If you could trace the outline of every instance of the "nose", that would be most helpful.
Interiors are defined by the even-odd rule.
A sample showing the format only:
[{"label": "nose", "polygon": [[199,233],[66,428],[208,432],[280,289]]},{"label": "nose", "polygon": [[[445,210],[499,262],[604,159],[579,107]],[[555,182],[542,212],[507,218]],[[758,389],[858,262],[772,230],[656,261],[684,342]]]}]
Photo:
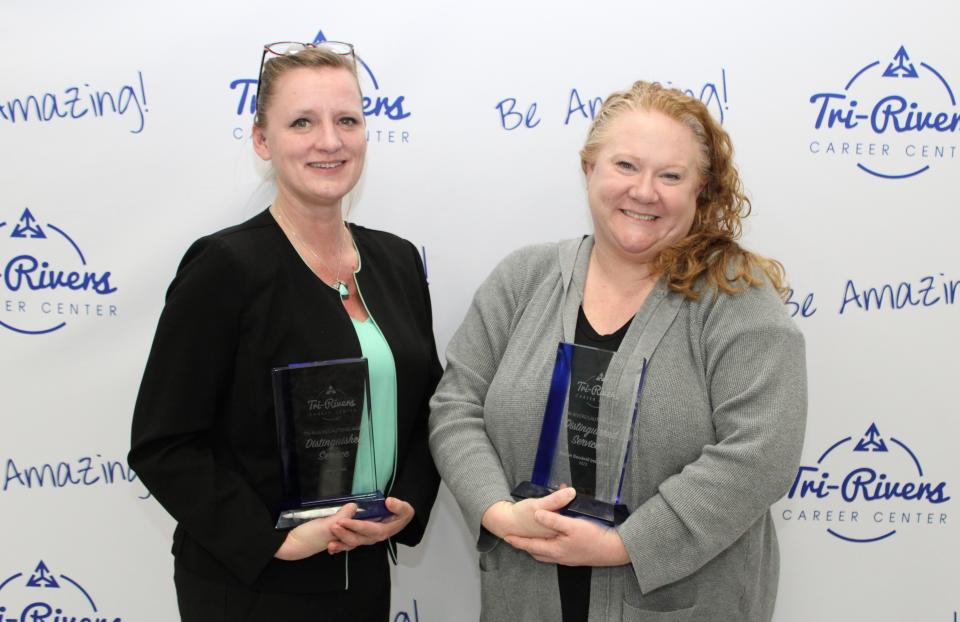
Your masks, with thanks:
[{"label": "nose", "polygon": [[322,151],[332,152],[336,151],[343,145],[343,141],[334,122],[326,122],[317,124],[315,132],[315,147]]},{"label": "nose", "polygon": [[645,173],[640,175],[637,175],[630,187],[629,192],[630,198],[642,203],[651,203],[658,200],[658,196],[653,175],[649,173]]}]

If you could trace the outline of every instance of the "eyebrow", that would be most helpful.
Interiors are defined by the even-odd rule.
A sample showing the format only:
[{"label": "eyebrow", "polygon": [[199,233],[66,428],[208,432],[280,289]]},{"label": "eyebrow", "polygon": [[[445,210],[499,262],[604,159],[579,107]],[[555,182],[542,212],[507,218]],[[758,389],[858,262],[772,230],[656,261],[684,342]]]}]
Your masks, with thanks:
[{"label": "eyebrow", "polygon": [[[612,157],[615,159],[621,159],[642,160],[642,158],[639,158],[626,152],[615,152]],[[676,168],[681,168],[685,170],[692,168],[696,169],[696,163],[691,166],[681,163],[669,163],[661,166]]]},{"label": "eyebrow", "polygon": [[[337,109],[332,112],[333,116],[347,115],[345,114],[354,115],[362,115],[363,113],[362,107],[346,109],[348,108]],[[303,115],[314,116],[318,113],[315,109],[306,108],[290,110],[290,115],[305,116]]]}]

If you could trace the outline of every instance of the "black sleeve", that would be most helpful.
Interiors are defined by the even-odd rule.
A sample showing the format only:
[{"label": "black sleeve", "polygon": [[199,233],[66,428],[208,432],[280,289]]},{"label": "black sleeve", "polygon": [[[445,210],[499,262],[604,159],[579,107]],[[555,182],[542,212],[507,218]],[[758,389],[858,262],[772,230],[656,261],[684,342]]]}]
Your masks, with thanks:
[{"label": "black sleeve", "polygon": [[427,346],[429,354],[428,376],[418,409],[409,415],[415,418],[408,449],[398,464],[398,473],[390,495],[410,503],[416,511],[414,518],[394,539],[398,542],[412,547],[420,542],[426,529],[431,510],[437,495],[440,479],[429,449],[428,434],[429,401],[438,383],[443,371],[438,358],[432,323],[432,310],[428,285],[419,253],[413,245],[409,244],[422,294],[424,313],[422,317],[411,318],[411,324]]},{"label": "black sleeve", "polygon": [[146,486],[182,529],[246,583],[253,583],[286,537],[273,529],[272,515],[244,477],[218,460],[218,422],[229,416],[231,425],[244,426],[243,412],[222,413],[233,378],[243,302],[243,276],[225,243],[217,238],[206,238],[196,241],[187,252],[168,291],[135,406],[129,462]]}]

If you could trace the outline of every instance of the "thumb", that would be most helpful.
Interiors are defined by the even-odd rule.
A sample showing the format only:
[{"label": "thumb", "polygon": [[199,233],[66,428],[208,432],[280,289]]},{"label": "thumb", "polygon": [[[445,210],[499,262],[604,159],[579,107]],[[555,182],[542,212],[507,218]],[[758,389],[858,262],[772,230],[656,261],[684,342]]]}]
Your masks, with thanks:
[{"label": "thumb", "polygon": [[386,500],[386,508],[392,513],[396,515],[405,515],[413,512],[412,506],[408,503],[402,500],[392,497],[388,497]]},{"label": "thumb", "polygon": [[554,492],[547,496],[542,498],[537,505],[542,509],[554,511],[563,508],[573,500],[576,495],[575,489],[571,487],[566,487]]}]

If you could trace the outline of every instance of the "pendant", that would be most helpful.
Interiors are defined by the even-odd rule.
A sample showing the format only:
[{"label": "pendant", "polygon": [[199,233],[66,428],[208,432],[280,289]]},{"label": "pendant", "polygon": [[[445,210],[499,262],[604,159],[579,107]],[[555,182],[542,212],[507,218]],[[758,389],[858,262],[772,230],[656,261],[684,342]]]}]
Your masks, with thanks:
[{"label": "pendant", "polygon": [[342,281],[338,280],[335,285],[338,292],[341,298],[345,300],[349,297],[349,291],[347,285]]}]

